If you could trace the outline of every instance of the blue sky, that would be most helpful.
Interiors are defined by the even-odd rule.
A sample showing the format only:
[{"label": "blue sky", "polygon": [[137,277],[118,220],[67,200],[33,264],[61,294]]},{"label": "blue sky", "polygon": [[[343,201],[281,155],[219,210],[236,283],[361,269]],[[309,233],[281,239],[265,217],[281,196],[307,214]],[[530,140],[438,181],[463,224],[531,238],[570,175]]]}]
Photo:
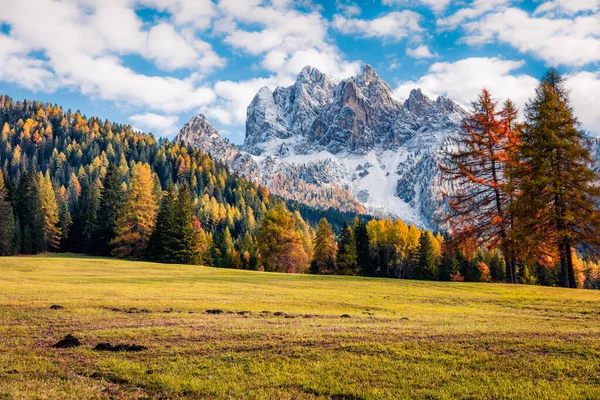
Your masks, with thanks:
[{"label": "blue sky", "polygon": [[466,105],[485,85],[498,99],[512,98],[521,108],[533,92],[537,81],[549,67],[557,67],[566,77],[576,112],[587,132],[600,136],[600,0],[325,0],[101,0],[0,0],[0,92],[17,99],[40,99],[125,124],[171,138],[195,113],[205,113],[222,134],[237,143],[243,142],[245,110],[255,93],[263,86],[291,85],[302,66],[309,64],[339,79],[358,74],[363,63],[371,64],[402,100],[415,86],[432,96],[444,95]]}]

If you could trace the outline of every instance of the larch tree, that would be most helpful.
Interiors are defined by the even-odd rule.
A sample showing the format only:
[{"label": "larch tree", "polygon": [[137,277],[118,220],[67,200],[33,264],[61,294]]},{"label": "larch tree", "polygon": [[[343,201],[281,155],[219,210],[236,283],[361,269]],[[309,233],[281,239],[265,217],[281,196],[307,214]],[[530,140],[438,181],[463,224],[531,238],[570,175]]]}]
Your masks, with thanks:
[{"label": "larch tree", "polygon": [[258,233],[258,248],[261,260],[265,271],[288,272],[304,272],[308,263],[308,257],[304,248],[304,244],[300,233],[297,228],[297,222],[292,213],[288,211],[284,203],[280,201],[275,207],[267,212]]},{"label": "larch tree", "polygon": [[40,192],[42,208],[42,212],[44,216],[44,238],[46,245],[46,250],[56,251],[60,248],[62,233],[60,226],[58,205],[56,201],[56,197],[49,174],[44,175],[40,172],[39,174]]},{"label": "larch tree", "polygon": [[526,122],[517,150],[518,162],[512,172],[518,195],[513,208],[516,216],[515,237],[528,248],[546,256],[546,260],[560,259],[562,286],[574,288],[576,284],[572,253],[574,247],[582,245],[595,252],[600,248],[600,215],[596,206],[600,197],[599,176],[592,170],[593,160],[585,145],[586,137],[579,129],[563,79],[554,68],[545,75],[537,88],[535,96],[525,107]]},{"label": "larch tree", "polygon": [[463,122],[462,129],[455,137],[451,138],[452,143],[446,151],[440,165],[442,172],[446,179],[450,180],[455,188],[454,192],[445,194],[448,200],[449,210],[446,216],[453,239],[457,244],[478,246],[484,244],[491,248],[499,248],[507,262],[507,283],[516,283],[516,256],[510,233],[512,228],[513,218],[510,214],[510,204],[514,197],[511,192],[513,187],[507,176],[518,139],[520,129],[516,123],[517,111],[511,102],[507,101],[501,110],[497,110],[497,103],[485,88],[476,101],[472,103],[472,112]]},{"label": "larch tree", "polygon": [[335,240],[335,235],[332,228],[327,219],[322,218],[318,224],[316,234],[313,243],[313,257],[311,263],[311,273],[329,274],[333,274],[337,272],[336,262],[337,250],[337,246]]},{"label": "larch tree", "polygon": [[4,180],[4,174],[0,170],[0,255],[5,256],[14,254],[14,244],[13,242],[15,234],[15,221],[13,212],[13,208],[9,200]]},{"label": "larch tree", "polygon": [[120,213],[115,231],[116,237],[111,241],[112,253],[118,257],[139,258],[144,255],[151,235],[154,227],[157,209],[155,201],[155,193],[153,193],[154,182],[149,164],[137,163],[133,169],[133,174],[125,202]]}]

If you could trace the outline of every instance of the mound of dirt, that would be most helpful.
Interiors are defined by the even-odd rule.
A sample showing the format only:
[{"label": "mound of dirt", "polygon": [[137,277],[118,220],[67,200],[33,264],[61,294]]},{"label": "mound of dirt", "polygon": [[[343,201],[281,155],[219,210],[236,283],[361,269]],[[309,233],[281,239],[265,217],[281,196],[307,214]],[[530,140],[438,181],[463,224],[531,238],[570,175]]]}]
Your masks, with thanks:
[{"label": "mound of dirt", "polygon": [[54,304],[50,306],[50,309],[55,310],[60,310],[65,308],[63,306]]},{"label": "mound of dirt", "polygon": [[70,348],[79,347],[81,344],[78,338],[70,334],[69,334],[52,346],[55,348]]},{"label": "mound of dirt", "polygon": [[224,312],[223,310],[219,309],[210,309],[205,311],[206,314],[223,314]]},{"label": "mound of dirt", "polygon": [[100,351],[119,352],[137,352],[142,351],[147,349],[147,347],[142,345],[132,344],[118,344],[114,346],[107,342],[103,342],[96,345],[94,350]]},{"label": "mound of dirt", "polygon": [[348,314],[343,314],[342,313],[341,318],[350,318],[352,317]]}]

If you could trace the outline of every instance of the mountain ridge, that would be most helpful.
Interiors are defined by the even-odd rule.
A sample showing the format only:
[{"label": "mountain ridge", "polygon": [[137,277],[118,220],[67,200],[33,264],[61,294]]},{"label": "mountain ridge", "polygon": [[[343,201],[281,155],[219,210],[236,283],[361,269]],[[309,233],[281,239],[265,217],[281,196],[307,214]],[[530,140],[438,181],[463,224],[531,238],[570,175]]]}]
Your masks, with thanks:
[{"label": "mountain ridge", "polygon": [[436,227],[435,212],[443,208],[442,190],[445,184],[440,179],[436,161],[448,137],[458,129],[467,112],[451,100],[441,97],[431,101],[420,89],[413,89],[404,103],[396,99],[391,87],[366,63],[359,75],[337,81],[312,66],[304,67],[293,85],[272,90],[266,87],[260,89],[247,108],[246,133],[244,143],[239,148],[221,138],[205,117],[194,117],[174,139],[199,148],[227,164],[235,172],[266,185],[273,192],[291,200],[307,202],[311,206],[326,207],[332,204],[344,211],[367,212],[376,216],[398,218],[421,227]]}]

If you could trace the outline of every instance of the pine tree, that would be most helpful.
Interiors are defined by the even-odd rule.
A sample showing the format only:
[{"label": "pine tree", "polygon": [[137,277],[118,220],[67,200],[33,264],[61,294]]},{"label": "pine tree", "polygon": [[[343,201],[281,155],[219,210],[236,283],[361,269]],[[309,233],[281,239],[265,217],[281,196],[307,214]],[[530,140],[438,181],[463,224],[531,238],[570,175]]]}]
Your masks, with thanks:
[{"label": "pine tree", "polygon": [[414,278],[426,280],[438,280],[438,274],[437,261],[433,242],[435,239],[430,231],[424,231],[421,235],[419,242],[417,263],[414,270]]},{"label": "pine tree", "polygon": [[338,273],[345,275],[353,275],[357,273],[357,260],[356,243],[353,230],[349,226],[345,220],[338,241],[338,251],[336,260]]},{"label": "pine tree", "polygon": [[[457,188],[455,192],[448,195],[449,212],[445,220],[451,224],[453,239],[460,245],[470,245],[477,246],[484,244],[491,248],[500,247],[510,266],[515,265],[513,244],[510,239],[510,231],[512,227],[512,218],[509,207],[512,200],[512,185],[509,185],[508,172],[518,136],[518,129],[515,125],[517,113],[513,104],[509,100],[501,111],[497,111],[497,102],[493,100],[488,90],[484,89],[472,106],[473,111],[463,122],[463,129],[452,140],[454,145],[446,153],[440,166],[443,173]],[[514,275],[509,274],[508,283],[516,283]]]},{"label": "pine tree", "polygon": [[85,253],[89,252],[92,242],[92,236],[96,222],[97,201],[96,190],[93,183],[86,177],[80,178],[81,188],[80,194],[76,201],[73,211],[72,222],[68,236],[68,249],[73,252],[80,253]]},{"label": "pine tree", "polygon": [[297,228],[297,222],[292,213],[288,211],[284,203],[280,201],[275,207],[267,212],[258,233],[258,246],[263,266],[265,271],[288,272],[304,272],[308,261],[308,257],[304,249],[304,244],[300,233]]},{"label": "pine tree", "polygon": [[130,186],[127,193],[127,197],[117,221],[117,225],[115,230],[116,236],[110,244],[113,254],[119,257],[135,258],[139,258],[144,255],[151,235],[154,227],[157,209],[155,198],[153,191],[153,180],[149,164],[136,163],[134,167]]},{"label": "pine tree", "polygon": [[59,220],[58,207],[55,194],[49,174],[43,175],[40,171],[39,175],[40,189],[40,193],[42,205],[42,212],[44,216],[44,234],[45,246],[47,250],[55,251],[60,248],[62,233]]},{"label": "pine tree", "polygon": [[356,245],[357,259],[357,266],[362,276],[375,276],[375,266],[370,257],[369,241],[369,237],[366,225],[357,218],[354,223],[354,233]]},{"label": "pine tree", "polygon": [[115,238],[116,234],[115,230],[119,213],[123,204],[124,196],[119,172],[115,164],[110,163],[102,183],[95,227],[92,235],[93,239],[92,251],[96,254],[106,256],[110,255],[110,250],[109,243]]},{"label": "pine tree", "polygon": [[517,149],[518,162],[512,173],[519,194],[514,206],[516,218],[515,240],[524,244],[525,249],[544,254],[552,258],[558,257],[561,265],[561,284],[565,287],[576,287],[572,256],[572,248],[582,245],[596,252],[600,247],[600,215],[596,207],[600,193],[597,174],[589,167],[594,163],[585,143],[586,137],[577,129],[578,123],[569,104],[570,100],[562,78],[553,68],[545,76],[537,88],[535,97],[525,106],[526,124]]},{"label": "pine tree", "polygon": [[15,235],[15,220],[13,212],[13,208],[9,200],[4,180],[4,174],[0,170],[0,256],[14,255],[14,242],[13,242]]},{"label": "pine tree", "polygon": [[17,211],[20,223],[20,233],[21,238],[20,251],[25,254],[36,254],[46,250],[46,245],[44,233],[45,229],[45,222],[44,215],[42,211],[42,200],[40,191],[39,178],[37,173],[34,169],[23,176],[19,186],[18,203]]},{"label": "pine tree", "polygon": [[329,274],[333,274],[337,272],[336,264],[337,248],[335,240],[335,236],[331,226],[326,218],[322,218],[319,223],[317,229],[313,244],[313,256],[311,264],[311,273]]},{"label": "pine tree", "polygon": [[176,250],[175,235],[177,228],[175,218],[177,196],[173,185],[169,184],[168,188],[162,198],[157,214],[155,225],[149,241],[148,249],[146,254],[149,260],[167,263],[174,263],[174,253]]},{"label": "pine tree", "polygon": [[192,195],[187,184],[183,184],[179,189],[175,206],[175,222],[176,232],[174,232],[174,240],[176,247],[173,255],[175,262],[185,264],[197,264],[201,262],[201,240],[199,231],[197,229],[194,210],[195,208],[192,202]]}]

